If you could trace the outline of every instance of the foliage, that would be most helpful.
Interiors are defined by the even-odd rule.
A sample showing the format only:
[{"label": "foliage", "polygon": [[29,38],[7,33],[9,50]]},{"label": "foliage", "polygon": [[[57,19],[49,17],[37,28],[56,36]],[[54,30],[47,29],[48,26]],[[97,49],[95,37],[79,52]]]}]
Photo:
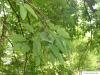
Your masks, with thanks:
[{"label": "foliage", "polygon": [[[76,72],[84,70],[100,70],[100,63],[96,63],[100,61],[100,32],[100,1],[98,0],[91,0],[91,4],[90,6],[88,2],[87,4],[87,0],[79,0],[81,1],[75,0],[0,0],[0,75],[75,75]],[[94,12],[93,9],[94,5],[98,6]]]}]

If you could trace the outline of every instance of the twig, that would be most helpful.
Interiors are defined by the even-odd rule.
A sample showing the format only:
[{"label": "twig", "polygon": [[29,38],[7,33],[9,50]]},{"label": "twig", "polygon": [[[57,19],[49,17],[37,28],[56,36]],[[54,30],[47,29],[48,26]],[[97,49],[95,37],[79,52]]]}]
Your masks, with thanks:
[{"label": "twig", "polygon": [[26,70],[28,58],[28,53],[26,53],[25,61],[24,66],[23,75],[26,75]]},{"label": "twig", "polygon": [[19,14],[17,14],[16,10],[15,10],[10,1],[11,0],[7,0],[10,5],[11,8],[14,12],[15,13],[18,20],[18,23],[20,27],[21,31],[21,32],[23,35],[24,37],[24,33],[22,27],[20,23],[20,18]]}]

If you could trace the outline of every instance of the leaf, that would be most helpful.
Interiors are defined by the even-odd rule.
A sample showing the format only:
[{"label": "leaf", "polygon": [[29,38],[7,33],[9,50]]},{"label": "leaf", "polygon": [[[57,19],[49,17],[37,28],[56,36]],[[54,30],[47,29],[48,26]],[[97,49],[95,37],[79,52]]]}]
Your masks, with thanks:
[{"label": "leaf", "polygon": [[58,28],[57,31],[57,33],[61,36],[65,38],[68,38],[69,40],[70,36],[69,35],[64,28]]},{"label": "leaf", "polygon": [[62,52],[64,49],[63,45],[60,39],[56,38],[56,45]]},{"label": "leaf", "polygon": [[56,58],[59,57],[59,50],[56,46],[52,45],[49,46],[53,54]]},{"label": "leaf", "polygon": [[22,54],[23,52],[24,54],[30,50],[30,48],[27,43],[23,43],[21,47]]},{"label": "leaf", "polygon": [[14,46],[14,50],[21,50],[21,48],[22,44],[20,43],[13,43]]},{"label": "leaf", "polygon": [[68,53],[67,52],[67,47],[66,49],[67,46],[65,42],[63,40],[65,39],[57,38],[56,39],[55,45],[60,49],[60,51],[64,54]]},{"label": "leaf", "polygon": [[33,48],[35,56],[40,55],[41,55],[41,44],[39,40],[38,39],[34,39],[33,44]]},{"label": "leaf", "polygon": [[38,56],[35,57],[35,62],[36,66],[39,66],[40,64],[40,57]]},{"label": "leaf", "polygon": [[35,12],[30,5],[26,4],[24,4],[25,8],[37,19],[38,19],[38,17]]},{"label": "leaf", "polygon": [[69,50],[69,46],[68,43],[70,43],[70,42],[66,40],[62,40],[62,42],[63,46],[66,51],[65,52],[68,50]]},{"label": "leaf", "polygon": [[61,64],[64,64],[64,60],[61,54],[60,53],[58,59]]},{"label": "leaf", "polygon": [[56,46],[52,45],[50,47],[54,56],[59,60],[59,62],[63,64],[64,63],[64,59],[63,58],[59,52],[59,50]]},{"label": "leaf", "polygon": [[49,57],[50,55],[50,60],[52,63],[53,65],[56,61],[56,60],[53,54],[50,52]]},{"label": "leaf", "polygon": [[29,32],[34,32],[33,26],[28,24],[24,24],[25,29]]},{"label": "leaf", "polygon": [[42,41],[52,42],[53,41],[49,40],[48,34],[45,32],[41,32],[40,35]]},{"label": "leaf", "polygon": [[33,41],[33,52],[35,59],[35,65],[38,66],[39,66],[41,62],[40,61],[40,60],[42,57],[41,44],[39,39],[35,38]]},{"label": "leaf", "polygon": [[27,43],[15,43],[14,45],[14,49],[17,50],[21,51],[23,54],[24,54],[30,50],[30,48]]},{"label": "leaf", "polygon": [[21,4],[20,7],[20,14],[22,19],[24,20],[25,19],[27,15],[27,11],[25,7]]},{"label": "leaf", "polygon": [[22,42],[27,40],[23,37],[23,36],[19,34],[13,33],[11,37],[12,41],[15,42]]}]

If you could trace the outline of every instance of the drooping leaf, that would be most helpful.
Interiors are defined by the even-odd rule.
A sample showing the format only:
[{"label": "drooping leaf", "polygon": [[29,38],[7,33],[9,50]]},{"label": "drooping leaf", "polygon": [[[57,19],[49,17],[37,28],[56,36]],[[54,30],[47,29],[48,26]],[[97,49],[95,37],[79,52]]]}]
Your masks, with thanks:
[{"label": "drooping leaf", "polygon": [[50,47],[51,51],[56,58],[59,57],[59,50],[56,46],[52,45],[50,45]]},{"label": "drooping leaf", "polygon": [[60,39],[58,38],[56,38],[56,43],[55,43],[58,48],[63,52],[64,52],[64,48],[62,43]]},{"label": "drooping leaf", "polygon": [[11,35],[11,40],[14,42],[21,42],[26,41],[25,37],[22,37],[24,36],[19,34],[13,33],[12,37]]},{"label": "drooping leaf", "polygon": [[64,60],[61,54],[59,54],[58,59],[61,64],[64,64]]},{"label": "drooping leaf", "polygon": [[34,10],[30,5],[26,4],[24,4],[25,8],[37,19],[38,19],[38,17]]},{"label": "drooping leaf", "polygon": [[23,43],[21,47],[21,52],[25,54],[27,52],[31,49],[30,48],[27,43]]},{"label": "drooping leaf", "polygon": [[21,4],[20,7],[20,14],[22,19],[24,20],[25,19],[27,15],[27,11],[25,7],[23,7],[25,6]]},{"label": "drooping leaf", "polygon": [[58,34],[63,37],[69,39],[70,38],[68,33],[66,32],[64,28],[58,28],[57,31]]},{"label": "drooping leaf", "polygon": [[51,45],[50,47],[53,54],[56,58],[57,60],[58,58],[58,60],[62,65],[64,62],[64,60],[62,56],[59,51],[59,49],[55,46]]},{"label": "drooping leaf", "polygon": [[27,43],[14,43],[14,50],[16,50],[22,52],[24,54],[30,50],[30,48]]},{"label": "drooping leaf", "polygon": [[29,32],[34,32],[33,26],[28,24],[24,24],[25,29]]},{"label": "drooping leaf", "polygon": [[49,40],[48,34],[45,32],[41,32],[40,35],[42,41],[52,42]]},{"label": "drooping leaf", "polygon": [[17,44],[13,43],[14,47],[14,50],[19,50],[20,52],[22,44],[20,43],[15,43]]},{"label": "drooping leaf", "polygon": [[56,61],[56,59],[54,55],[50,52],[49,57],[50,55],[50,60],[52,63],[53,65]]},{"label": "drooping leaf", "polygon": [[35,57],[35,62],[36,66],[40,66],[40,57],[38,56]]},{"label": "drooping leaf", "polygon": [[37,39],[36,38],[33,42],[33,48],[35,56],[40,55],[41,55],[41,44],[39,40]]}]

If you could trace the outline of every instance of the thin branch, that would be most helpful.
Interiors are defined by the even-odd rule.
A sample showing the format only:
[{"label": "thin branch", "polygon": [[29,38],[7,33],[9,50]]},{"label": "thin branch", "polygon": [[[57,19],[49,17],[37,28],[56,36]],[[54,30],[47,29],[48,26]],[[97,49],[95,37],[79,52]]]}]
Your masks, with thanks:
[{"label": "thin branch", "polygon": [[10,5],[11,9],[13,10],[16,15],[17,19],[19,15],[18,15],[16,11],[13,7],[10,1],[11,0],[7,0]]},{"label": "thin branch", "polygon": [[26,53],[25,61],[24,66],[23,75],[26,75],[26,71],[28,58],[28,53]]},{"label": "thin branch", "polygon": [[18,23],[20,27],[21,32],[23,35],[24,37],[24,33],[22,27],[20,23],[20,18],[19,13],[18,15],[12,4],[10,1],[11,0],[7,0],[10,5],[11,8],[14,12],[18,20]]},{"label": "thin branch", "polygon": [[29,25],[31,25],[31,23],[30,18],[28,13],[27,16]]},{"label": "thin branch", "polygon": [[43,13],[43,12],[38,9],[33,5],[29,2],[27,0],[26,3],[30,5],[36,12],[38,15],[37,15],[39,18],[41,22],[44,26],[45,27],[43,28],[48,27],[46,20],[48,19]]}]

